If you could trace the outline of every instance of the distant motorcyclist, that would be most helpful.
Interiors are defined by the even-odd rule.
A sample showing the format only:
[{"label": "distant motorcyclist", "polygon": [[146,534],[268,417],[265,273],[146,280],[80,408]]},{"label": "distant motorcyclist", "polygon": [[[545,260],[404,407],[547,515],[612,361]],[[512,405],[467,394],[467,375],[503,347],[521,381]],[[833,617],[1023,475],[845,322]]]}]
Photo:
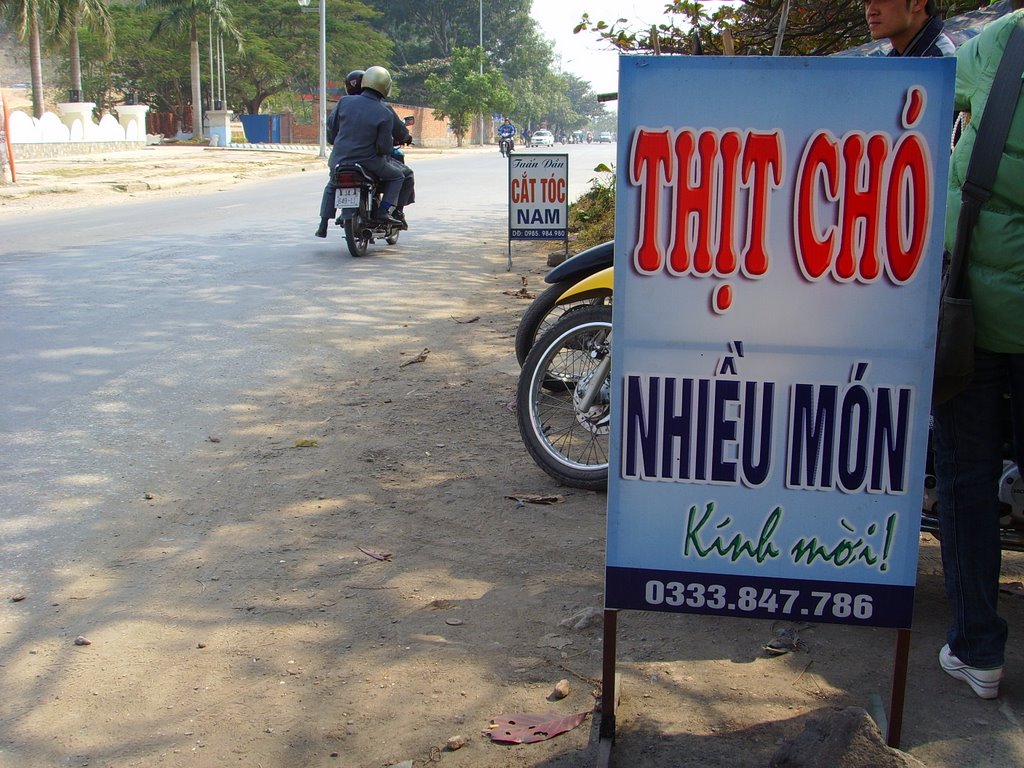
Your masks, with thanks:
[{"label": "distant motorcyclist", "polygon": [[508,138],[516,136],[517,130],[510,118],[505,117],[503,123],[497,130],[498,135],[503,138]]},{"label": "distant motorcyclist", "polygon": [[413,197],[413,172],[391,156],[396,141],[411,143],[411,137],[404,123],[383,99],[391,90],[391,75],[385,67],[373,66],[363,72],[355,70],[346,77],[346,91],[350,97],[340,99],[326,127],[333,146],[328,163],[331,175],[322,199],[320,225],[315,234],[325,238],[327,227],[335,212],[333,174],[336,167],[343,163],[358,163],[382,182],[383,196],[379,214],[380,222],[406,228],[403,208]]}]

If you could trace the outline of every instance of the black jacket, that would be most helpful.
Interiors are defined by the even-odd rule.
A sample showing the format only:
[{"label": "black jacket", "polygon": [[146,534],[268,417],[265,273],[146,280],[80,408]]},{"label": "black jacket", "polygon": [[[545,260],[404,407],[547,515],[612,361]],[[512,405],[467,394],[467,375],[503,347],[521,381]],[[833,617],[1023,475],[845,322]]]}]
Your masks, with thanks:
[{"label": "black jacket", "polygon": [[904,51],[900,53],[894,49],[887,55],[891,57],[939,57],[955,55],[955,47],[951,40],[943,33],[943,21],[937,16],[932,16],[926,24],[918,32]]}]

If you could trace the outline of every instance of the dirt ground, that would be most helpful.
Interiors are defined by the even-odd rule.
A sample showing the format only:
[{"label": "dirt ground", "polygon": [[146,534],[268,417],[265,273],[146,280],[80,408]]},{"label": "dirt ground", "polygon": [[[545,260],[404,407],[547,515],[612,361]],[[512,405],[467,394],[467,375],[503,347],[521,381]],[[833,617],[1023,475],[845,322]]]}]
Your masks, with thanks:
[{"label": "dirt ground", "polygon": [[[130,528],[97,532],[104,554],[64,565],[58,593],[8,603],[3,612],[33,629],[3,633],[0,764],[4,768],[61,766],[287,766],[506,768],[591,766],[597,760],[602,641],[604,496],[558,487],[533,465],[520,444],[513,411],[515,364],[511,352],[516,323],[528,300],[517,292],[539,286],[545,267],[540,256],[482,286],[473,300],[438,309],[435,319],[380,341],[354,373],[323,366],[294,372],[249,396],[225,434],[210,435],[203,451],[169,470],[162,486],[141,490],[137,511],[163,533],[154,541]],[[619,616],[617,668],[622,677],[615,760],[621,768],[766,767],[773,752],[823,708],[854,705],[882,718],[888,702],[895,633],[849,627],[629,612]],[[931,767],[1024,765],[1024,654],[1018,641],[1024,606],[1019,596],[1003,596],[1012,639],[1000,699],[982,702],[936,666],[947,616],[937,542],[923,535],[901,747]],[[209,158],[193,150],[203,168],[176,166],[188,186],[119,190],[97,180],[89,195],[66,190],[64,204],[113,204],[127,195],[186,194],[264,175],[321,168],[311,158],[265,156],[222,169],[208,181]],[[578,727],[547,741],[517,745],[493,744],[485,734],[492,718],[520,714],[588,715]],[[60,181],[40,164],[25,164],[39,190],[30,195],[0,194],[0,215],[49,205],[43,186]],[[1006,585],[1024,579],[1024,556],[1009,552],[1003,572]],[[150,171],[141,165],[123,171],[126,184],[145,179]],[[550,505],[516,500],[527,494],[555,497]],[[430,347],[427,359],[414,364],[407,350]],[[790,652],[769,654],[764,647],[773,640]],[[564,679],[569,694],[559,699],[553,691]]]}]

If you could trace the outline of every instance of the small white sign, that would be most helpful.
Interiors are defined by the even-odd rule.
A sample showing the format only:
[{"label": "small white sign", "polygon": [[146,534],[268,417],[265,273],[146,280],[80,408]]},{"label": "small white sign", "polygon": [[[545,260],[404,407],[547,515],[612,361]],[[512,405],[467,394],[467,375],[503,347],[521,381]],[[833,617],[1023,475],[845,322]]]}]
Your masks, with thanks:
[{"label": "small white sign", "polygon": [[509,155],[509,240],[566,240],[568,233],[568,154],[521,154]]}]

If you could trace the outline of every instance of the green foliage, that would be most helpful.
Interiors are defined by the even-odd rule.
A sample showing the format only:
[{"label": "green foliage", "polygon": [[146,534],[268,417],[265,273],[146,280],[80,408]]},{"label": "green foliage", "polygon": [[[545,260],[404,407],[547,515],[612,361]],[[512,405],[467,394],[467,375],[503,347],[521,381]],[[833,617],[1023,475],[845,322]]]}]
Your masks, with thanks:
[{"label": "green foliage", "polygon": [[[236,112],[256,114],[262,111],[264,101],[272,96],[288,92],[316,94],[319,88],[319,14],[302,13],[294,0],[248,0],[237,5],[237,20],[246,37],[246,46],[240,56],[228,58],[228,106]],[[392,52],[391,42],[371,25],[379,22],[379,14],[361,0],[326,0],[327,80],[340,86],[345,74],[354,69],[363,69],[374,64],[389,65]],[[314,0],[309,7],[317,7]]]},{"label": "green foliage", "polygon": [[508,113],[513,109],[515,102],[501,75],[495,72],[480,72],[484,52],[478,47],[472,48],[456,48],[452,51],[447,78],[433,73],[426,78],[426,85],[431,96],[435,117],[447,118],[461,146],[472,121],[479,115],[491,112]]},{"label": "green foliage", "polygon": [[150,39],[150,34],[160,15],[156,9],[117,4],[109,7],[113,31],[113,42],[108,53],[102,32],[86,29],[80,32],[83,89],[87,100],[96,102],[101,109],[106,109],[121,101],[124,94],[136,94],[140,103],[150,104],[154,112],[173,112],[180,117],[189,101],[189,49],[173,38]]},{"label": "green foliage", "polygon": [[575,236],[575,248],[577,252],[614,238],[615,188],[615,178],[614,169],[602,163],[593,169],[600,175],[591,180],[590,189],[569,206],[569,229]]},{"label": "green foliage", "polygon": [[[747,0],[734,6],[721,6],[709,14],[705,3],[677,0],[666,4],[666,20],[654,28],[637,28],[626,19],[612,21],[593,20],[585,12],[574,32],[590,31],[624,52],[648,53],[657,50],[663,53],[689,54],[693,53],[720,54],[724,52],[723,33],[728,30],[734,42],[734,52],[738,55],[771,55],[773,51],[784,0]],[[869,41],[862,2],[854,0],[792,0],[780,55],[826,55],[844,50]],[[979,7],[976,0],[940,0],[938,4],[943,15],[949,16]]]}]

